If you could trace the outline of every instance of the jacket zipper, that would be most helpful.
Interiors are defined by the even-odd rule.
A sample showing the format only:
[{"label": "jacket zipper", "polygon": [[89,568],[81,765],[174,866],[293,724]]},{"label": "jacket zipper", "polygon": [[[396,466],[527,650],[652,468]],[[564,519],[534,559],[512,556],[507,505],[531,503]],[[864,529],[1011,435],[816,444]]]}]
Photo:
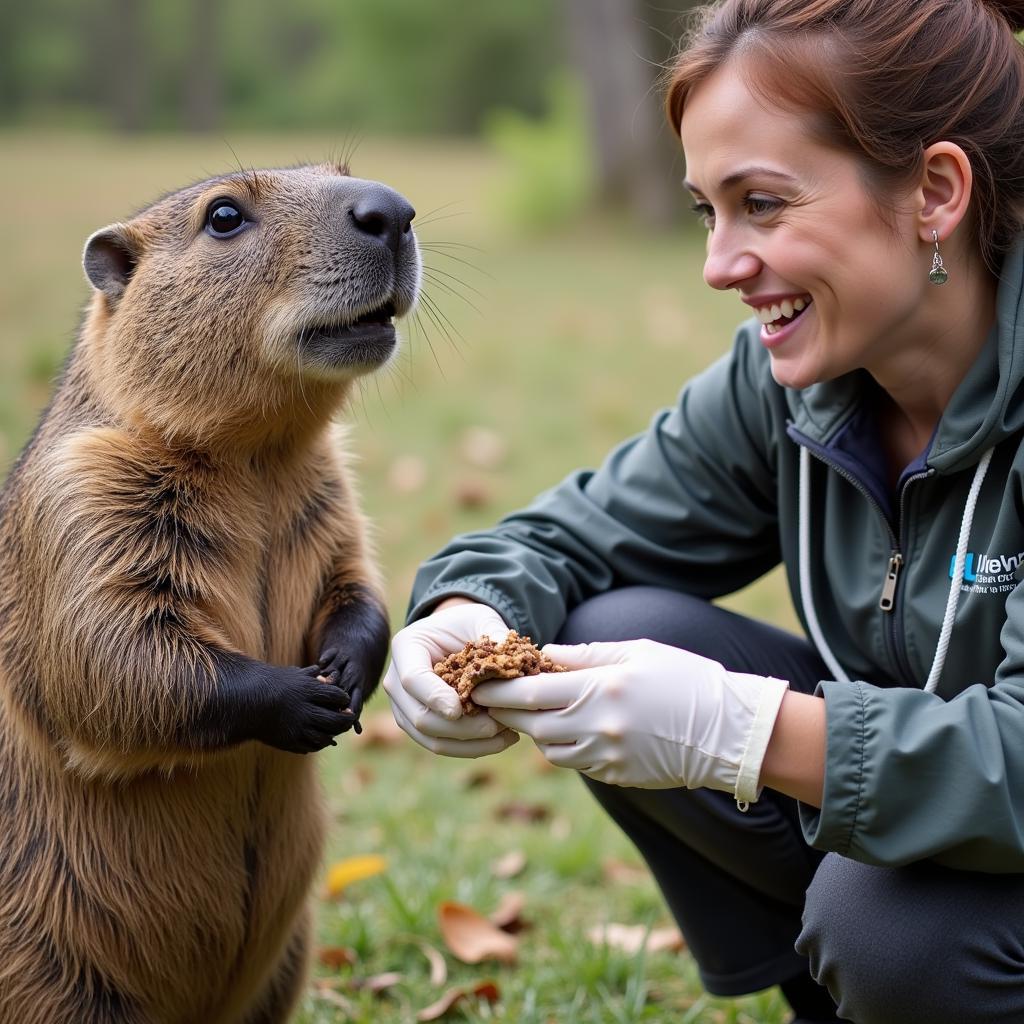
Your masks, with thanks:
[{"label": "jacket zipper", "polygon": [[908,685],[920,685],[913,675],[903,645],[900,641],[902,617],[898,586],[900,572],[905,563],[902,552],[901,539],[906,491],[911,482],[931,476],[935,470],[930,469],[913,474],[906,480],[900,490],[897,522],[898,534],[880,504],[858,478],[843,467],[835,463],[809,445],[805,445],[813,456],[856,488],[868,502],[883,523],[890,538],[891,551],[886,569],[886,576],[878,606],[889,615],[889,628],[884,631],[887,647],[895,667]]},{"label": "jacket zipper", "polygon": [[899,600],[899,594],[896,587],[899,571],[903,564],[902,551],[902,534],[905,517],[906,494],[910,484],[918,480],[925,479],[933,475],[934,470],[930,469],[912,474],[906,479],[900,489],[897,513],[897,546],[893,555],[899,557],[899,563],[896,568],[897,578],[893,585],[892,603],[890,608],[884,607],[885,587],[880,605],[882,610],[890,613],[889,623],[890,645],[900,673],[903,677],[904,681],[912,685],[921,685],[920,681],[915,678],[906,654],[905,645],[901,642],[903,635],[902,627],[903,623],[902,604]]},{"label": "jacket zipper", "polygon": [[893,551],[889,560],[886,577],[883,587],[879,605],[882,611],[890,612],[894,609],[896,589],[898,584],[899,572],[903,563],[902,554],[898,551]]}]

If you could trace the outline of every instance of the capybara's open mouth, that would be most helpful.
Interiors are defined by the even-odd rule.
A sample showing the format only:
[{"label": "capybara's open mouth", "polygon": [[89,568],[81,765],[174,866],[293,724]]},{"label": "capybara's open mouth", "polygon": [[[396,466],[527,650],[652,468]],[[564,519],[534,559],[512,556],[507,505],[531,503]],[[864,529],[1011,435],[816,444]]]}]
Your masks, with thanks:
[{"label": "capybara's open mouth", "polygon": [[320,323],[307,326],[299,332],[300,341],[308,341],[316,337],[324,340],[331,339],[342,341],[358,338],[362,339],[377,335],[382,327],[394,334],[392,319],[396,314],[394,302],[388,301],[348,322]]},{"label": "capybara's open mouth", "polygon": [[351,326],[357,326],[365,324],[382,323],[390,323],[391,319],[395,316],[395,308],[393,303],[389,300],[381,306],[374,310],[363,314],[355,320]]},{"label": "capybara's open mouth", "polygon": [[303,354],[316,357],[335,366],[375,366],[385,361],[392,353],[398,340],[392,319],[396,313],[394,302],[389,300],[348,322],[310,324],[298,332],[297,341]]}]

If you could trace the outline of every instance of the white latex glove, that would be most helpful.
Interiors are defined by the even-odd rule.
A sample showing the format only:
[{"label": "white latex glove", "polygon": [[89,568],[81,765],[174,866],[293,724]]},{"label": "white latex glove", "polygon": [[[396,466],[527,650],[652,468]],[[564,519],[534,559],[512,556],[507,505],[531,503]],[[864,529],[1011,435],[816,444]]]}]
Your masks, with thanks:
[{"label": "white latex glove", "polygon": [[445,608],[411,624],[395,635],[392,641],[392,660],[382,684],[389,697],[396,723],[420,745],[438,754],[470,758],[500,752],[519,740],[518,734],[504,727],[485,712],[464,716],[458,693],[433,672],[433,664],[485,634],[500,643],[506,639],[510,629],[491,607],[480,603],[466,603]]},{"label": "white latex glove", "polygon": [[474,691],[474,701],[490,708],[492,718],[533,738],[544,756],[554,765],[577,770],[601,782],[638,788],[705,787],[731,792],[741,804],[757,800],[762,760],[788,683],[782,680],[727,671],[721,664],[689,652],[648,640],[573,646],[548,645],[542,650],[554,661],[572,670],[480,684]]}]

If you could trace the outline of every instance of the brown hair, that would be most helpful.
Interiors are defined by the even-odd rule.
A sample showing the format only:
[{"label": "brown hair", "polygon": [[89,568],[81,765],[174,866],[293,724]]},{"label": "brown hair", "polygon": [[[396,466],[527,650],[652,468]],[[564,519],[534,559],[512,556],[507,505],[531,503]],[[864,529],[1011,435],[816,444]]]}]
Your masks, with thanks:
[{"label": "brown hair", "polygon": [[1024,0],[723,0],[705,7],[669,72],[665,112],[677,132],[690,92],[735,54],[756,57],[757,80],[749,84],[765,98],[812,114],[813,131],[826,143],[857,156],[869,185],[882,205],[921,174],[923,149],[941,139],[959,144],[968,155],[974,175],[973,226],[983,258],[994,272],[1024,224],[1024,51],[1012,32],[1024,28]]}]

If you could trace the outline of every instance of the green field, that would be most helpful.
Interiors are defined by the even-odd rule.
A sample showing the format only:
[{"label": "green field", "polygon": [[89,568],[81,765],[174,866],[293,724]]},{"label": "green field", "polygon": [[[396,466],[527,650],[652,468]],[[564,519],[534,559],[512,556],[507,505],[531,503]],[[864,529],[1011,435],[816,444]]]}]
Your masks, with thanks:
[{"label": "green field", "polygon": [[[400,623],[416,564],[458,531],[489,524],[577,466],[596,463],[615,441],[643,429],[655,409],[672,401],[682,381],[725,350],[743,311],[735,297],[711,293],[701,281],[702,237],[694,230],[655,235],[605,219],[556,226],[542,237],[524,235],[497,215],[506,169],[482,148],[466,143],[403,144],[366,138],[355,151],[352,173],[385,181],[405,193],[419,211],[429,297],[436,307],[405,327],[405,350],[389,372],[367,382],[344,418],[351,422],[364,505],[373,522],[394,622]],[[602,922],[668,924],[650,880],[617,883],[604,877],[608,859],[639,861],[569,773],[546,771],[528,741],[487,762],[465,763],[434,757],[407,742],[379,744],[347,738],[321,757],[334,824],[328,858],[378,852],[388,858],[387,872],[354,885],[340,901],[321,904],[321,940],[357,951],[353,967],[318,970],[355,1009],[351,1014],[311,989],[299,1021],[406,1022],[440,995],[415,939],[442,948],[435,915],[438,902],[453,898],[488,912],[510,888],[524,892],[530,929],[522,933],[517,966],[463,966],[448,955],[449,985],[491,976],[502,993],[495,1004],[464,1004],[446,1019],[547,1024],[643,1021],[781,1023],[784,1003],[771,993],[733,1003],[703,998],[686,954],[628,955],[589,943],[585,933]],[[185,182],[243,164],[261,167],[342,153],[347,140],[304,137],[167,138],[0,134],[0,213],[7,242],[0,259],[0,462],[9,466],[32,428],[71,340],[88,290],[80,268],[81,245],[91,232]],[[726,603],[787,627],[794,622],[781,577],[776,573]],[[492,860],[516,848],[526,854],[526,868],[518,878],[501,882],[491,871]],[[511,799],[545,809],[536,823],[504,819],[498,812]],[[392,970],[402,977],[380,996],[358,988],[358,980]],[[369,716],[388,715],[382,694],[370,705]]]}]

